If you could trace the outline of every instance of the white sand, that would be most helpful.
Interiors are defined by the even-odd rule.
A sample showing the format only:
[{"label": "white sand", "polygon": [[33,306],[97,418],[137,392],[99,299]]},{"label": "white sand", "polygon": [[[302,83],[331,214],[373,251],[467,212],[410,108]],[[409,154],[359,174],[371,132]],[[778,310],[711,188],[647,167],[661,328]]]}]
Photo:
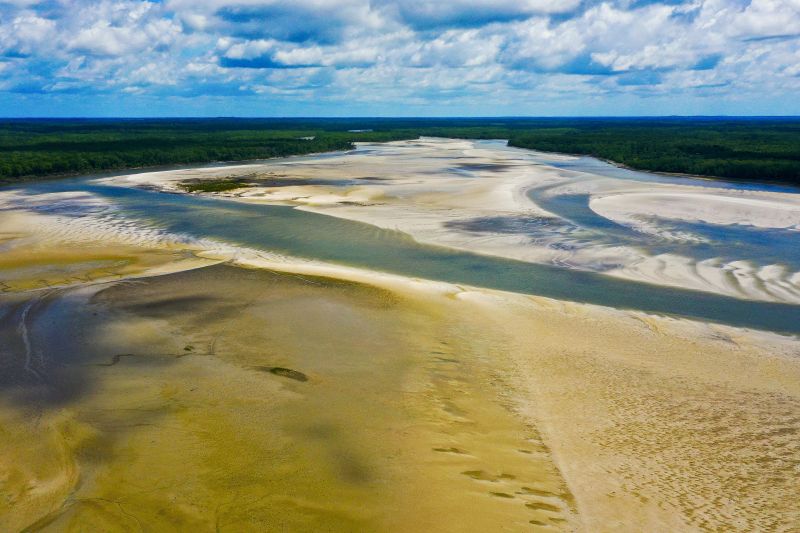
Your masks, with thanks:
[{"label": "white sand", "polygon": [[[545,195],[588,194],[590,208],[603,218],[670,242],[691,244],[703,240],[698,235],[666,228],[652,218],[678,221],[800,230],[800,194],[748,191],[623,180],[554,168],[550,163],[568,160],[572,157],[482,145],[468,140],[428,139],[362,146],[360,150],[331,157],[292,159],[253,165],[241,165],[150,173],[105,179],[105,183],[154,187],[176,192],[182,180],[250,176],[285,181],[286,186],[254,186],[213,195],[245,202],[290,205],[308,211],[355,220],[408,233],[419,241],[497,256],[595,271],[621,278],[757,300],[800,303],[798,273],[770,263],[747,264],[760,258],[711,259],[699,261],[676,253],[651,253],[637,245],[611,242],[585,232],[539,207],[526,195],[530,189],[541,189]],[[487,229],[485,219],[503,224],[529,224],[531,229]],[[320,184],[292,184],[292,180],[320,180]],[[351,180],[345,186],[335,180]]]},{"label": "white sand", "polygon": [[[144,251],[153,247],[184,250],[209,263],[225,261],[248,267],[361,282],[431,302],[431,307],[462,325],[465,339],[475,339],[476,363],[493,377],[485,401],[500,403],[542,434],[545,448],[534,452],[553,456],[575,500],[577,528],[565,523],[564,529],[590,531],[789,531],[799,522],[797,473],[800,400],[800,355],[796,338],[600,307],[416,279],[303,260],[206,240],[189,242],[128,221],[107,210],[92,196],[47,197],[50,206],[58,201],[83,202],[102,208],[81,218],[21,211],[3,212],[2,227],[8,241],[22,246],[59,247],[69,241],[79,248],[106,239],[112,250],[121,241]],[[466,197],[449,202],[470,204],[474,212],[493,212],[479,201],[488,197],[503,206],[524,200],[517,186],[477,186]],[[773,266],[754,271],[745,264],[731,264],[744,286],[757,275],[767,280],[783,280],[787,275]],[[686,279],[682,258],[665,258],[657,281]],[[426,193],[410,195],[436,204],[449,201],[423,183],[407,183]],[[708,284],[723,283],[713,275],[725,267],[710,262],[703,272]],[[552,498],[535,504],[545,515]],[[190,268],[196,261],[172,266]],[[480,406],[485,397],[472,398]],[[410,214],[404,224],[414,225]]]},{"label": "white sand", "polygon": [[794,438],[800,406],[800,351],[796,338],[702,323],[449,284],[273,256],[268,257],[257,251],[239,249],[231,256],[222,251],[209,252],[209,256],[257,268],[355,281],[438,302],[493,348],[489,358],[502,386],[498,391],[512,410],[542,432],[544,441],[563,474],[576,501],[578,528],[584,531],[727,531],[786,530],[800,518],[795,505],[798,487],[784,465],[795,463],[800,451]]},{"label": "white sand", "polygon": [[674,192],[677,187],[671,187],[665,192],[631,192],[605,195],[593,198],[590,203],[592,210],[604,217],[635,227],[639,227],[642,216],[654,216],[691,222],[702,222],[721,225],[739,224],[767,228],[775,228],[800,230],[800,195],[768,193],[756,194],[750,191],[742,193],[720,189],[700,192]]}]

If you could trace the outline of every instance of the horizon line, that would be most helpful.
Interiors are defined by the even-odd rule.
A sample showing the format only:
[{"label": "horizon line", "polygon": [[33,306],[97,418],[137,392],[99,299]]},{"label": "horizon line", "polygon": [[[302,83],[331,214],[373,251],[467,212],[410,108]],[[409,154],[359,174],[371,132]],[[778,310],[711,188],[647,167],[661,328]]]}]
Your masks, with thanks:
[{"label": "horizon line", "polygon": [[166,119],[189,120],[221,120],[225,119],[246,120],[307,120],[376,119],[399,120],[426,120],[468,119],[479,120],[483,119],[508,120],[541,119],[800,119],[800,115],[684,115],[670,114],[672,115],[427,115],[413,116],[391,115],[368,115],[316,116],[312,115],[282,116],[263,115],[259,116],[227,115],[174,115],[84,116],[0,116],[0,121],[25,120],[162,120]]}]

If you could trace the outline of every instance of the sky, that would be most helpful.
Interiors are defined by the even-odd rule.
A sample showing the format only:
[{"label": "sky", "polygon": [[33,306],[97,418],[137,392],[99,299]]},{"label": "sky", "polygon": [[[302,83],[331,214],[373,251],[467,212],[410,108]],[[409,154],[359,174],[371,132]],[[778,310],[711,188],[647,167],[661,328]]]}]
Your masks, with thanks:
[{"label": "sky", "polygon": [[800,115],[800,0],[608,0],[271,0],[0,0],[0,116],[461,116]]}]

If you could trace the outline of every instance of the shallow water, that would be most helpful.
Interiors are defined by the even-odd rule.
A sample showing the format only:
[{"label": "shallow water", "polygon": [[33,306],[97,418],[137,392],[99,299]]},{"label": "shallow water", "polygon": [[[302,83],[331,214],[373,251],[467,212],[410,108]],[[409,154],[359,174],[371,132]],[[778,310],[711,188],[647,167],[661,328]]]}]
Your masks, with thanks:
[{"label": "shallow water", "polygon": [[[700,261],[715,258],[725,261],[747,261],[755,266],[781,265],[792,271],[800,271],[800,231],[772,228],[767,229],[743,225],[722,225],[699,222],[688,222],[648,216],[648,221],[662,230],[664,236],[682,235],[680,239],[639,232],[597,214],[589,206],[590,195],[549,195],[544,189],[533,189],[528,192],[531,199],[542,208],[574,224],[573,233],[583,230],[588,233],[585,240],[610,246],[619,245],[635,246],[653,255],[667,253],[676,254]],[[532,238],[538,237],[538,231],[529,231],[528,235]]]},{"label": "shallow water", "polygon": [[[31,194],[62,191],[87,191],[113,201],[125,216],[169,232],[200,238],[210,238],[263,250],[410,276],[621,308],[688,317],[709,321],[786,333],[800,333],[800,306],[743,300],[696,291],[677,289],[617,279],[595,273],[486,256],[418,243],[405,234],[360,223],[298,210],[284,206],[256,205],[189,195],[168,194],[138,189],[98,185],[85,179],[34,184],[26,188]],[[575,218],[576,224],[594,232],[590,238],[608,241],[622,237],[644,242],[632,230],[606,221],[575,199],[562,197],[553,208],[563,211],[566,219]],[[668,249],[669,244],[656,242],[650,246]],[[754,234],[754,245],[762,245],[758,232]],[[792,247],[790,257],[795,258],[798,247]],[[793,240],[790,234],[782,243]],[[692,250],[684,244],[681,249]]]},{"label": "shallow water", "polygon": [[[737,225],[722,225],[699,222],[688,222],[652,217],[648,220],[658,226],[667,235],[683,234],[690,238],[684,240],[668,239],[652,233],[644,234],[600,216],[589,207],[590,196],[585,194],[550,194],[550,186],[529,189],[528,195],[538,206],[573,223],[572,232],[584,231],[586,240],[605,245],[626,245],[635,246],[651,254],[673,253],[699,260],[718,258],[724,261],[749,261],[756,267],[775,264],[782,265],[793,271],[800,271],[800,231]],[[504,146],[504,141],[476,141],[477,146],[513,152],[515,156],[536,164],[542,164],[578,173],[646,183],[669,184],[738,191],[761,191],[800,194],[800,188],[776,184],[701,178],[690,176],[660,174],[623,168],[593,157],[579,156],[565,160],[551,158],[544,154]],[[535,228],[528,235],[535,239],[541,233]],[[580,181],[586,178],[576,174],[572,181]]]},{"label": "shallow water", "polygon": [[[15,251],[30,270],[14,268],[20,278],[59,275],[69,287],[0,294],[0,529],[70,531],[193,530],[252,531],[414,531],[577,530],[576,503],[538,428],[519,415],[512,354],[535,349],[547,320],[526,322],[516,331],[504,330],[457,298],[393,292],[351,282],[219,265],[115,283],[94,282],[105,268],[122,278],[144,266],[179,261],[181,254],[132,246],[103,250],[96,243],[92,249]],[[625,281],[587,272],[508,260],[419,244],[404,233],[294,209],[99,185],[86,178],[28,185],[28,192],[87,191],[112,202],[107,214],[136,222],[156,236],[178,234],[221,241],[267,251],[411,276],[800,334],[800,306],[754,302]],[[560,197],[557,205],[575,234],[631,243],[642,237],[628,228],[596,219],[582,197]],[[479,224],[514,233],[549,231],[540,221],[499,218]],[[749,237],[700,227],[682,229],[706,234],[709,250],[743,239],[757,251]],[[544,350],[571,358],[573,315],[565,318],[564,332]],[[80,217],[97,213],[65,202],[41,210]],[[773,241],[761,243],[763,255],[790,245],[792,237],[774,233]],[[545,376],[554,369],[534,364],[532,370]],[[488,169],[459,167],[464,174]],[[635,342],[614,349],[636,350]]]}]

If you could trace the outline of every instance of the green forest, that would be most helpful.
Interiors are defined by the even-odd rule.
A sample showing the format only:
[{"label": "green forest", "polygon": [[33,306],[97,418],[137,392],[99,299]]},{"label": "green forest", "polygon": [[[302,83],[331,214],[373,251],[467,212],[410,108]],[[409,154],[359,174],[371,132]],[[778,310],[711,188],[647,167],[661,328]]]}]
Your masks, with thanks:
[{"label": "green forest", "polygon": [[536,118],[369,119],[359,118],[319,119],[250,119],[220,118],[208,119],[0,119],[0,184],[48,176],[87,174],[120,169],[226,161],[239,161],[351,149],[356,141],[379,142],[429,136],[486,139],[507,139],[511,146],[547,151],[591,155],[638,169],[800,185],[800,118]]}]

